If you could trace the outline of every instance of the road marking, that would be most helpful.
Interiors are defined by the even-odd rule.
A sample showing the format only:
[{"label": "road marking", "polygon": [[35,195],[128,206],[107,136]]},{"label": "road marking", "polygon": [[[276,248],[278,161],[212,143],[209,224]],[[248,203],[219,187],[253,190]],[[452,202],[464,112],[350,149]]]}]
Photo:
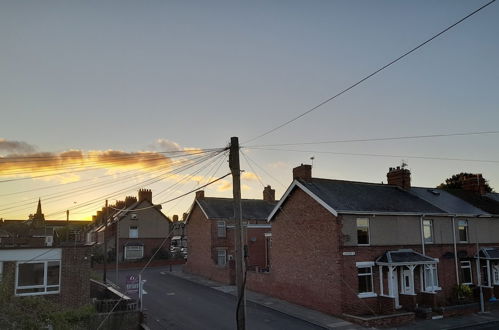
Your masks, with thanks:
[{"label": "road marking", "polygon": [[171,296],[175,295],[175,292],[166,293],[168,294],[166,295]]},{"label": "road marking", "polygon": [[142,290],[142,294],[147,294],[147,293],[143,288]]}]

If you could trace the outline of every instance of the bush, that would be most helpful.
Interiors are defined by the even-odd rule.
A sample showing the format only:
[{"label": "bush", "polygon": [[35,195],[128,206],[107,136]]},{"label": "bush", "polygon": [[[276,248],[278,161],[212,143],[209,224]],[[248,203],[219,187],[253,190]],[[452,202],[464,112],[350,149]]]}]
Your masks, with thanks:
[{"label": "bush", "polygon": [[468,302],[472,299],[473,293],[472,289],[467,285],[465,284],[459,284],[454,287],[454,296],[457,298],[458,302]]}]

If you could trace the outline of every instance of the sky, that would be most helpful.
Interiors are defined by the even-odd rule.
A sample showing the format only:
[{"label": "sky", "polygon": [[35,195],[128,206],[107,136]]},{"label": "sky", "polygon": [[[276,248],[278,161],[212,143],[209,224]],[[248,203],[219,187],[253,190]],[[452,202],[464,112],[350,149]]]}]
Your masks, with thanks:
[{"label": "sky", "polygon": [[[499,42],[499,4],[493,4],[369,80],[296,121],[256,140],[252,139],[321,103],[488,2],[482,1],[217,1],[14,1],[0,1],[0,173],[0,219],[24,219],[35,210],[40,197],[46,218],[66,219],[63,210],[70,209],[70,219],[89,219],[109,198],[110,204],[145,187],[153,190],[153,202],[169,201],[230,172],[224,154],[201,153],[206,149],[227,147],[231,136],[238,136],[242,144],[243,198],[261,198],[264,184],[273,186],[279,198],[291,182],[291,169],[302,163],[313,163],[313,177],[385,183],[387,169],[405,162],[412,173],[412,185],[434,187],[452,175],[463,171],[483,174],[495,190],[499,191],[499,134],[489,134],[361,142],[275,146],[279,144],[473,132],[498,131],[499,118]],[[188,211],[194,197],[192,193],[163,205],[163,212],[169,216]],[[230,176],[204,188],[207,196],[231,197]],[[204,155],[212,157],[181,172],[170,172]]]}]

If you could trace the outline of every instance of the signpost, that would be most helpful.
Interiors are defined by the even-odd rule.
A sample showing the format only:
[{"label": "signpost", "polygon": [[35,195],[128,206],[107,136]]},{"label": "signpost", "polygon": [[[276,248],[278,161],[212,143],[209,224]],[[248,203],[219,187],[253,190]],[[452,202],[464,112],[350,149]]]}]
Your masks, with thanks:
[{"label": "signpost", "polygon": [[139,293],[139,276],[133,275],[127,275],[126,280],[126,293],[129,294],[134,294]]}]

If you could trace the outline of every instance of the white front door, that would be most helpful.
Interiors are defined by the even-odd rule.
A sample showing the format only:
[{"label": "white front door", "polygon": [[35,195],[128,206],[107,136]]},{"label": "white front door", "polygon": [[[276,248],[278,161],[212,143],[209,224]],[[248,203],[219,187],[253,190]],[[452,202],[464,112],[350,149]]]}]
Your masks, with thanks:
[{"label": "white front door", "polygon": [[402,292],[406,294],[410,294],[414,293],[412,280],[411,279],[411,272],[409,269],[405,269],[401,272],[403,272],[402,281],[402,288],[403,288]]}]

